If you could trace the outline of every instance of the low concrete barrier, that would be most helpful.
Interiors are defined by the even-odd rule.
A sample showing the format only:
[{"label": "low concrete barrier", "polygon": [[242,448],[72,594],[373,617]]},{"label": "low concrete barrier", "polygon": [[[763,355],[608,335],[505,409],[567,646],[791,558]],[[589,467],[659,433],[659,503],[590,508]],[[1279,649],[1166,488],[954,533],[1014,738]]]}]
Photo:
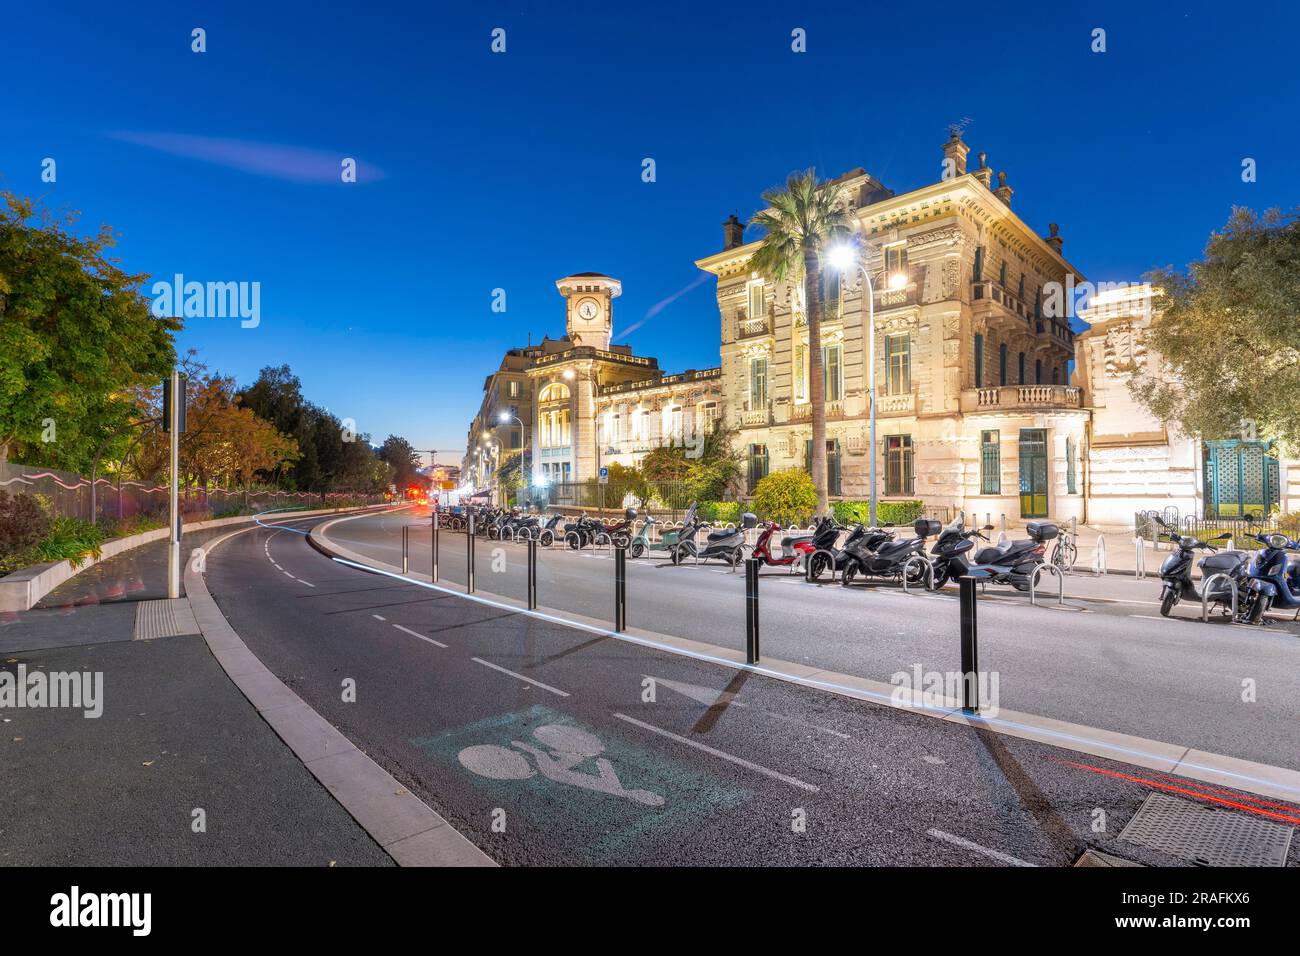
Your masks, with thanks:
[{"label": "low concrete barrier", "polygon": [[[37,565],[22,569],[0,578],[0,612],[12,612],[29,610],[47,594],[79,573],[121,553],[151,542],[167,539],[169,529],[164,527],[104,542],[100,558],[85,557],[75,567],[68,559]],[[216,528],[255,520],[260,515],[251,515],[214,519],[183,526],[185,532]],[[304,511],[271,512],[297,517],[366,510],[371,507],[392,507],[388,505],[343,509],[323,509]]]}]

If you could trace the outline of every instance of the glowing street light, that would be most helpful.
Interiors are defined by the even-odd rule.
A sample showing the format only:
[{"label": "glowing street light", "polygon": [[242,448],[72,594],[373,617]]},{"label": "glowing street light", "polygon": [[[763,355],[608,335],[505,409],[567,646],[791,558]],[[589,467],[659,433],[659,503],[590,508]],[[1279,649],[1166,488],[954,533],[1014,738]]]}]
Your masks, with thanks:
[{"label": "glowing street light", "polygon": [[[827,261],[843,273],[856,265],[865,281],[868,307],[868,401],[869,423],[869,524],[874,527],[877,522],[877,478],[875,348],[874,284],[856,245],[846,242],[827,249]],[[885,281],[889,290],[902,290],[909,282],[906,272],[898,271],[889,275]]]}]

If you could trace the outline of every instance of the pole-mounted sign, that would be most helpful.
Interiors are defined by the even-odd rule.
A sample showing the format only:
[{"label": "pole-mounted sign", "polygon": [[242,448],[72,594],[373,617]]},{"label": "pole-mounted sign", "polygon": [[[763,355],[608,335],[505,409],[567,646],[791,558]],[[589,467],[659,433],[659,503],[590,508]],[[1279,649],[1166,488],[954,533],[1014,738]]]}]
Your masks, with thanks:
[{"label": "pole-mounted sign", "polygon": [[186,427],[186,377],[174,371],[163,383],[163,429],[170,437],[169,459],[170,463],[169,500],[170,533],[168,555],[168,598],[175,599],[180,597],[181,567],[181,528],[182,522],[179,504],[179,437]]}]

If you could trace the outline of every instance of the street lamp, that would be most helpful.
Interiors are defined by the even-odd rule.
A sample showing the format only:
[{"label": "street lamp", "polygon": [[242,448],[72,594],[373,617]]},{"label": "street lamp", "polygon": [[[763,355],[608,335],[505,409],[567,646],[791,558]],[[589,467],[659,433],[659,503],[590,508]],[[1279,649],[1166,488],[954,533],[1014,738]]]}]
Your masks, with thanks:
[{"label": "street lamp", "polygon": [[[524,471],[524,461],[527,457],[528,442],[527,429],[519,418],[509,412],[501,411],[498,416],[498,420],[499,424],[504,425],[512,420],[518,424],[520,428],[521,442],[519,472],[521,476],[528,477],[529,473]],[[527,482],[531,485],[530,477]]]},{"label": "street lamp", "polygon": [[[874,285],[865,263],[865,256],[860,257],[856,245],[844,243],[828,249],[828,257],[831,265],[843,272],[857,264],[865,283],[868,308],[868,404],[869,426],[869,525],[874,527],[877,522],[876,386],[874,294]],[[894,291],[907,286],[908,278],[905,273],[897,272],[889,276],[887,286]]]}]

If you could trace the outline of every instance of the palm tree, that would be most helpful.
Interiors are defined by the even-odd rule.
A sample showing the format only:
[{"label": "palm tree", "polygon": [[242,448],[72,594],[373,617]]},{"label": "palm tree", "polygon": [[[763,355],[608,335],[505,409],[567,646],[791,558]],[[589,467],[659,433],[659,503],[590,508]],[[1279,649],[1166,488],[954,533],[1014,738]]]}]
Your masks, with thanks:
[{"label": "palm tree", "polygon": [[766,191],[762,197],[768,207],[755,214],[748,224],[764,228],[766,233],[750,264],[757,273],[777,285],[788,279],[802,279],[808,336],[809,373],[812,437],[811,473],[818,497],[817,516],[828,514],[825,406],[821,338],[821,255],[829,245],[846,237],[852,230],[852,219],[838,184],[819,182],[814,169],[790,174],[784,188],[777,187]]}]

